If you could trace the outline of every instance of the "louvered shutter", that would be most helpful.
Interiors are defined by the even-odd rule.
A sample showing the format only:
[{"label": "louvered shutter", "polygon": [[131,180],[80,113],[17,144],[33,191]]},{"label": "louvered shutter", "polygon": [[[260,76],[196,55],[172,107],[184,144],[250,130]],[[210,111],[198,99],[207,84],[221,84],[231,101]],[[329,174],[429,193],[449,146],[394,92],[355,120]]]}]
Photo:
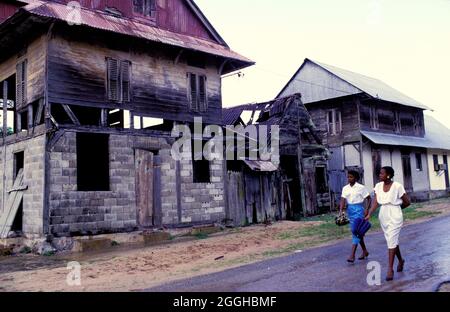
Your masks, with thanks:
[{"label": "louvered shutter", "polygon": [[113,101],[119,101],[119,64],[118,60],[117,60],[109,58],[107,60],[107,81],[108,79],[107,88],[108,100]]},{"label": "louvered shutter", "polygon": [[200,111],[205,112],[207,111],[207,102],[206,83],[206,76],[199,76],[199,103]]},{"label": "louvered shutter", "polygon": [[122,101],[125,102],[130,102],[131,100],[131,62],[127,61],[122,61],[121,64],[121,75],[122,95]]},{"label": "louvered shutter", "polygon": [[25,59],[25,61],[18,63],[16,67],[16,102],[17,106],[21,106],[25,104],[26,104],[26,95],[27,91],[26,88],[27,66],[27,62]]},{"label": "louvered shutter", "polygon": [[190,73],[189,76],[190,96],[190,109],[193,110],[198,110],[198,102],[197,83],[197,75]]}]

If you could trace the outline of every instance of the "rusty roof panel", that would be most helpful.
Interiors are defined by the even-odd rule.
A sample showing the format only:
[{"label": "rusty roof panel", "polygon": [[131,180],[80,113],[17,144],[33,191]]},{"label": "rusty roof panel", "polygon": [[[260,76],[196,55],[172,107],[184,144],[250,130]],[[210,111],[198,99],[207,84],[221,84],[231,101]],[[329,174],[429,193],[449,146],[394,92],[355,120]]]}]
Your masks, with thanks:
[{"label": "rusty roof panel", "polygon": [[[227,47],[207,40],[176,33],[132,20],[127,18],[114,16],[100,11],[95,11],[81,8],[79,25],[80,25],[139,38],[156,42],[202,52],[241,62],[247,66],[255,63],[247,58],[233,51]],[[47,18],[51,18],[63,21],[69,21],[73,10],[68,6],[59,3],[36,1],[20,9],[33,15]]]}]

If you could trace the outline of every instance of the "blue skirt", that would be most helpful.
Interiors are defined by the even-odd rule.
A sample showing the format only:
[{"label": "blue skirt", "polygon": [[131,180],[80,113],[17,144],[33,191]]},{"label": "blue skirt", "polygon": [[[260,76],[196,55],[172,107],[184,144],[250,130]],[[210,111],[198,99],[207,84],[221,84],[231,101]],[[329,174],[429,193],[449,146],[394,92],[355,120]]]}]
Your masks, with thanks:
[{"label": "blue skirt", "polygon": [[[364,212],[365,210],[362,202],[361,204],[348,204],[347,207],[347,211],[348,217],[350,221],[350,229],[352,229],[354,224],[355,220],[359,218],[364,218]],[[354,245],[358,245],[360,243],[360,239],[354,235],[353,234],[352,242]]]}]

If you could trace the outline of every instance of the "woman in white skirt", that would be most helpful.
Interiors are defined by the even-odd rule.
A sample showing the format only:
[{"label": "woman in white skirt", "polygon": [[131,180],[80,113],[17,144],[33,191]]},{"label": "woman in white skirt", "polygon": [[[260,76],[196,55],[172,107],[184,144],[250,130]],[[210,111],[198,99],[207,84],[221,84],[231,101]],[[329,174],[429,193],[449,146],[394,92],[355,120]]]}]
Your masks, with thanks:
[{"label": "woman in white skirt", "polygon": [[379,177],[381,182],[376,185],[375,190],[375,195],[372,206],[365,220],[370,220],[371,216],[378,208],[381,204],[381,210],[379,214],[379,218],[387,243],[389,251],[389,266],[386,281],[392,281],[394,277],[394,270],[393,268],[396,255],[397,256],[399,263],[398,262],[397,272],[403,272],[405,261],[402,257],[399,245],[399,237],[401,229],[403,225],[403,215],[402,210],[410,206],[411,204],[410,200],[404,188],[400,183],[392,181],[395,173],[393,167],[385,167],[381,169]]}]

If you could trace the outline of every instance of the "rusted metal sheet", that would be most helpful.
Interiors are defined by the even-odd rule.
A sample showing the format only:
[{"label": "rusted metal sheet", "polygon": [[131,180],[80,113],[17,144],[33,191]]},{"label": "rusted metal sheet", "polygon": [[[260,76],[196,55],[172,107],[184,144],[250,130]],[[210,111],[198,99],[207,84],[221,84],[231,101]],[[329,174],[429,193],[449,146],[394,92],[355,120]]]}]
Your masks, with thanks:
[{"label": "rusted metal sheet", "polygon": [[[251,60],[233,51],[226,46],[207,40],[188,35],[178,33],[147,24],[121,17],[111,15],[104,12],[85,9],[82,9],[80,13],[79,25],[130,36],[178,47],[201,52],[245,63],[247,65],[254,64]],[[35,1],[19,10],[36,16],[55,19],[61,21],[70,21],[73,14],[72,8],[59,3]]]},{"label": "rusted metal sheet", "polygon": [[9,17],[13,15],[20,7],[21,6],[25,4],[18,1],[10,1],[8,2],[1,2],[0,5],[0,23],[7,19]]}]

